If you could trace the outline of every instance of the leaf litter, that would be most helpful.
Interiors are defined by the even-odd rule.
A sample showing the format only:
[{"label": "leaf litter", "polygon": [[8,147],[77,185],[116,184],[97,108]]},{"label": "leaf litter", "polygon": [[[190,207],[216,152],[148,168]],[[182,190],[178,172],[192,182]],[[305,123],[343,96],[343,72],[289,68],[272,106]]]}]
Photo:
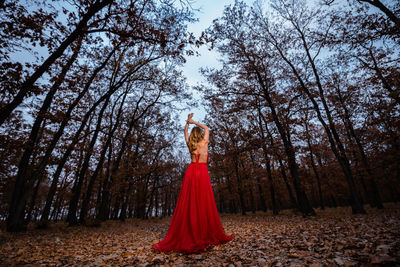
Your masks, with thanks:
[{"label": "leaf litter", "polygon": [[225,266],[231,267],[241,266],[400,266],[400,204],[385,203],[385,210],[379,210],[367,207],[367,215],[352,215],[349,207],[331,208],[317,211],[317,216],[304,218],[300,215],[288,210],[283,211],[278,215],[263,212],[249,213],[245,216],[239,215],[221,214],[221,218],[226,234],[234,234],[234,240],[221,246],[212,246],[200,254],[185,254],[177,252],[162,253],[152,250],[151,245],[159,241],[166,235],[171,217],[153,218],[148,220],[130,219],[124,222],[116,221],[109,221],[102,223],[101,227],[69,227],[63,222],[52,223],[50,229],[40,230],[31,225],[27,233],[12,233],[0,232],[0,266],[18,265],[41,266]]}]

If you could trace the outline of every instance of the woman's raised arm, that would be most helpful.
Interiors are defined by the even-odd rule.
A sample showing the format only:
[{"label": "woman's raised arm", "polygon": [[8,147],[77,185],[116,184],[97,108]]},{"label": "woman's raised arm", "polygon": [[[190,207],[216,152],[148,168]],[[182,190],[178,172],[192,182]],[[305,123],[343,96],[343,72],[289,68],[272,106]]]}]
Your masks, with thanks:
[{"label": "woman's raised arm", "polygon": [[189,140],[188,131],[189,124],[187,121],[184,129],[184,132],[186,144],[188,144]]},{"label": "woman's raised arm", "polygon": [[188,116],[188,120],[186,120],[186,124],[184,130],[186,144],[188,144],[189,140],[188,129],[190,121],[193,116],[193,113],[190,113]]}]

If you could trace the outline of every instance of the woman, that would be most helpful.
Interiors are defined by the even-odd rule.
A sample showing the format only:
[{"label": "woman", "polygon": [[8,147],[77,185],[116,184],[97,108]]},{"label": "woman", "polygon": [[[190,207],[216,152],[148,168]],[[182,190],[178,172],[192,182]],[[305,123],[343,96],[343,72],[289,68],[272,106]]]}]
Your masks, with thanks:
[{"label": "woman", "polygon": [[[185,174],[176,205],[167,234],[163,240],[153,245],[152,248],[158,251],[164,252],[171,251],[177,251],[185,253],[198,253],[203,251],[209,246],[223,244],[233,239],[233,236],[226,235],[222,226],[216,206],[209,175],[207,167],[209,131],[208,127],[192,120],[193,112],[188,117],[185,128],[185,140],[190,152],[192,161],[188,167]],[[198,126],[193,128],[189,137],[188,132],[189,124],[194,124]],[[204,129],[204,134],[201,129]]]}]

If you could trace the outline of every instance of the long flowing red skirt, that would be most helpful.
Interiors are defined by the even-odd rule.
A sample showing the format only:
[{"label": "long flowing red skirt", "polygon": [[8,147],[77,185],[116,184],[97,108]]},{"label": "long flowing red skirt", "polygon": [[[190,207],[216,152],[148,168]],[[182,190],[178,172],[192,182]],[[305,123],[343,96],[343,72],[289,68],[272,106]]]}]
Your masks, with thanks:
[{"label": "long flowing red skirt", "polygon": [[167,234],[162,241],[152,245],[153,249],[162,252],[174,251],[186,253],[199,253],[203,251],[210,245],[218,245],[226,243],[235,238],[231,235],[226,235],[223,228],[216,206],[207,165],[206,163],[191,163],[188,167],[185,174],[176,205]]}]

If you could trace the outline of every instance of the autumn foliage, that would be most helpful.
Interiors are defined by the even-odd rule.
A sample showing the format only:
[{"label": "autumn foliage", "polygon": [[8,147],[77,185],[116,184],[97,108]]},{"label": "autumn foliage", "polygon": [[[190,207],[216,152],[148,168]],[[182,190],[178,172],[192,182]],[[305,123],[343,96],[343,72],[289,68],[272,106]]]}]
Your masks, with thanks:
[{"label": "autumn foliage", "polygon": [[[98,226],[110,219],[145,219],[172,215],[188,159],[186,147],[182,146],[184,128],[178,124],[180,113],[189,106],[193,108],[192,89],[202,93],[201,101],[208,113],[204,121],[211,129],[209,168],[217,206],[221,213],[241,214],[270,212],[274,216],[290,210],[305,217],[316,216],[326,208],[349,207],[352,214],[378,213],[389,202],[399,202],[400,160],[400,7],[398,3],[383,4],[377,0],[321,1],[317,2],[274,0],[267,4],[257,0],[251,6],[239,1],[226,7],[221,17],[216,19],[198,39],[187,31],[187,24],[194,21],[195,16],[189,1],[138,0],[134,1],[111,0],[35,1],[35,5],[19,1],[0,1],[0,218],[5,224],[4,230],[11,232],[25,231],[28,225],[45,229],[55,221],[66,221],[69,226],[84,225]],[[199,45],[206,45],[219,53],[220,68],[204,68],[200,71],[208,82],[190,89],[181,72],[186,57],[194,55]],[[21,252],[11,251],[16,258],[26,252],[24,247]],[[231,217],[235,227],[242,222]],[[55,238],[54,243],[68,242]],[[265,219],[256,218],[256,225]]]}]

